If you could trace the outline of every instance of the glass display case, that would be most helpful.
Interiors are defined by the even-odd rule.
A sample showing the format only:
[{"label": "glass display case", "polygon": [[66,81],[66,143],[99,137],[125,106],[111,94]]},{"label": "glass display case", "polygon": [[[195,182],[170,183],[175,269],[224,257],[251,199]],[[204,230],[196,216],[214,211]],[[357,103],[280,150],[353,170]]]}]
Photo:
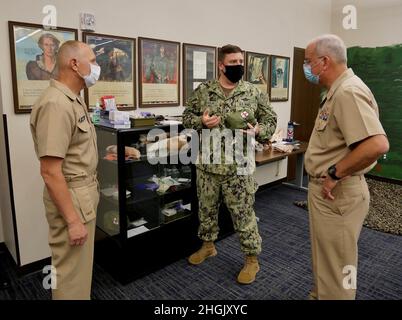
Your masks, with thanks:
[{"label": "glass display case", "polygon": [[95,261],[106,268],[121,282],[126,282],[188,255],[197,248],[200,242],[197,238],[197,201],[195,185],[195,170],[192,164],[181,164],[178,155],[187,144],[187,136],[180,134],[181,127],[158,126],[129,129],[114,129],[96,125],[98,154],[99,154],[98,175],[100,190],[100,200],[97,212],[97,229],[95,249]]}]

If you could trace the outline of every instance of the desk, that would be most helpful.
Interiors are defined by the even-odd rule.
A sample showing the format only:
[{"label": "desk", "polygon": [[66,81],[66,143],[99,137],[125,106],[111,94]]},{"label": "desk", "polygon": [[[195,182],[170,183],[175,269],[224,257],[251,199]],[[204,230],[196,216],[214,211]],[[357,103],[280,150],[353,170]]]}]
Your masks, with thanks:
[{"label": "desk", "polygon": [[302,190],[307,191],[307,188],[303,187],[304,158],[304,154],[307,150],[308,144],[307,142],[300,142],[299,148],[295,150],[290,153],[286,153],[275,151],[272,147],[272,149],[260,152],[256,152],[255,156],[256,166],[260,166],[269,163],[285,159],[287,157],[293,155],[297,155],[296,172],[296,180],[295,184],[291,183],[284,183],[285,185]]}]

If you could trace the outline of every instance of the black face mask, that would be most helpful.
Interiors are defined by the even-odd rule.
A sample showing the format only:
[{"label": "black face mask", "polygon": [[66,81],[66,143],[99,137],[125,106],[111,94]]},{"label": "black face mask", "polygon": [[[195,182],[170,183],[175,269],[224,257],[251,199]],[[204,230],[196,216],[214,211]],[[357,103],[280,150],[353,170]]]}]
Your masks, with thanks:
[{"label": "black face mask", "polygon": [[233,83],[236,83],[240,81],[244,74],[244,66],[242,65],[228,65],[230,66],[225,66],[226,72],[224,72],[224,74],[228,79],[230,81]]}]

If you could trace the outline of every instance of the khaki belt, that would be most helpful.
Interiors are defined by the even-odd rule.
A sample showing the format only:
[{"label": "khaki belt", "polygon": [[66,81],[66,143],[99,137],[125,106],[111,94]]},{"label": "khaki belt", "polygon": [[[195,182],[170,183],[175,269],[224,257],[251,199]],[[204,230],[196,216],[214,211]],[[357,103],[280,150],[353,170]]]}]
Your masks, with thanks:
[{"label": "khaki belt", "polygon": [[[323,179],[322,178],[312,177],[314,176],[309,176],[309,182],[317,184],[322,184]],[[364,177],[364,175],[353,175],[348,178],[349,179],[358,180],[362,180]],[[342,181],[341,182],[342,184]]]},{"label": "khaki belt", "polygon": [[73,188],[77,188],[89,185],[94,182],[98,183],[97,182],[97,176],[96,174],[88,176],[73,178],[65,178],[67,183],[68,187]]},{"label": "khaki belt", "polygon": [[322,182],[322,178],[312,177],[314,176],[309,176],[309,182],[320,184]]}]

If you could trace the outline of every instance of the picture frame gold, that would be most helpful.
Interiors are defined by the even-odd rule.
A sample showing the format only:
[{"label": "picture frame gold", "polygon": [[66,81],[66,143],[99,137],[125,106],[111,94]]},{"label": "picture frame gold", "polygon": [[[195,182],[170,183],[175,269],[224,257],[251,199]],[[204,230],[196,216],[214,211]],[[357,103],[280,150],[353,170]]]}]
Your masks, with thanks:
[{"label": "picture frame gold", "polygon": [[83,32],[83,42],[87,43],[94,51],[98,65],[101,67],[101,72],[100,77],[96,85],[90,88],[85,88],[85,102],[89,108],[94,108],[96,104],[102,96],[114,96],[118,110],[125,111],[136,109],[136,39],[127,37],[95,33]]},{"label": "picture frame gold", "polygon": [[150,38],[138,37],[138,72],[139,94],[139,106],[143,108],[152,107],[171,107],[180,105],[180,42],[169,41]]},{"label": "picture frame gold", "polygon": [[45,28],[43,25],[30,23],[12,21],[8,21],[10,49],[13,92],[14,108],[15,114],[26,113],[30,113],[33,105],[43,92],[49,85],[49,80],[55,78],[57,74],[56,63],[56,57],[58,49],[65,41],[72,40],[78,40],[78,29],[60,27],[54,28]]}]

